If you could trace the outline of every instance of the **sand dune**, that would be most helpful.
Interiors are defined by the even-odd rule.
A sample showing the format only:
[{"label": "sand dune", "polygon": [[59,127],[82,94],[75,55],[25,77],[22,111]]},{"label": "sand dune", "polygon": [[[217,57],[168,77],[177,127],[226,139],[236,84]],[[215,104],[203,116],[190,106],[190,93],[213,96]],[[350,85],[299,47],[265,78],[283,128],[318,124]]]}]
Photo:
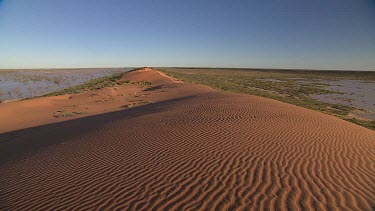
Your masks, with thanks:
[{"label": "sand dune", "polygon": [[180,83],[148,68],[147,70],[131,72],[125,76],[130,80],[146,80],[154,82],[148,97],[154,103],[138,107],[6,133],[0,135],[0,210],[199,210],[289,210],[315,209],[320,210],[372,210],[375,206],[375,132],[325,114],[272,100],[248,95],[219,92],[200,85]]},{"label": "sand dune", "polygon": [[[8,132],[17,130],[74,119],[106,113],[113,111],[123,110],[129,105],[133,107],[144,103],[157,102],[178,97],[182,91],[186,94],[186,92],[195,92],[191,86],[179,86],[179,89],[169,89],[176,87],[172,84],[181,83],[161,72],[151,71],[147,69],[137,71],[137,73],[131,72],[125,75],[121,80],[129,80],[136,83],[126,83],[122,85],[113,87],[107,87],[103,89],[91,91],[73,95],[69,94],[59,96],[45,97],[0,104],[0,120],[5,120],[0,122],[0,133]],[[56,118],[56,114],[62,111],[71,113],[76,111],[80,115],[72,115],[68,117],[60,118]],[[147,88],[137,83],[143,81],[153,82],[153,86]],[[192,86],[201,89],[208,89],[207,87],[199,86]],[[168,94],[164,89],[169,88]]]}]

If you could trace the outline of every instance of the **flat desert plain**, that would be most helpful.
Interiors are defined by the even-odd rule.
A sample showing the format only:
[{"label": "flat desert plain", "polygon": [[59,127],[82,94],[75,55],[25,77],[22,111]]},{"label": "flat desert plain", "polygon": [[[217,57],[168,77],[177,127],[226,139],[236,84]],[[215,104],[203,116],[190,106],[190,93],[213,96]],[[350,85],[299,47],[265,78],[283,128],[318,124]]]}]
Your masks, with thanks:
[{"label": "flat desert plain", "polygon": [[[181,82],[152,69],[144,69],[126,73],[121,80],[128,80],[135,83],[77,94],[41,98],[0,104],[0,210],[315,210],[373,210],[375,206],[375,132],[329,115],[273,100],[255,96],[218,91],[202,85]],[[62,110],[82,114],[65,118],[56,118]],[[134,82],[149,81],[152,85],[144,88]]]}]

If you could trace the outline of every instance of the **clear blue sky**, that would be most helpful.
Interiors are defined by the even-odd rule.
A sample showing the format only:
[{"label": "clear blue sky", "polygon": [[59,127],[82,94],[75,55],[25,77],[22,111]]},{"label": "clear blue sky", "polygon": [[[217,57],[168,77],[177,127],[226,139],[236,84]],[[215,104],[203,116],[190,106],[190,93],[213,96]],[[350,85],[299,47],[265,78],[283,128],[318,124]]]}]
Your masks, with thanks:
[{"label": "clear blue sky", "polygon": [[183,0],[107,0],[103,1],[85,0],[0,0],[0,68],[76,67],[143,66],[198,66],[233,67],[297,68],[375,70],[375,0],[369,0]]}]

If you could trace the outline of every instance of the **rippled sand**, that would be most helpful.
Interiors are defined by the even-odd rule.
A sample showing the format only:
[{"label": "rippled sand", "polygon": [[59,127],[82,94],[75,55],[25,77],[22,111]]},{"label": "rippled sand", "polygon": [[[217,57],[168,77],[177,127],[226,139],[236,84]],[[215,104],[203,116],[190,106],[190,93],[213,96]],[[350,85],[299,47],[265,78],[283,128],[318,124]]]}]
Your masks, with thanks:
[{"label": "rippled sand", "polygon": [[265,209],[284,210],[314,209],[319,210],[372,210],[375,206],[375,132],[325,114],[272,100],[254,96],[221,92],[199,85],[179,83],[153,70],[148,69],[127,74],[127,79],[152,81],[155,87],[159,86],[159,101],[144,106],[32,128],[0,135],[0,210],[199,210],[261,210]]}]

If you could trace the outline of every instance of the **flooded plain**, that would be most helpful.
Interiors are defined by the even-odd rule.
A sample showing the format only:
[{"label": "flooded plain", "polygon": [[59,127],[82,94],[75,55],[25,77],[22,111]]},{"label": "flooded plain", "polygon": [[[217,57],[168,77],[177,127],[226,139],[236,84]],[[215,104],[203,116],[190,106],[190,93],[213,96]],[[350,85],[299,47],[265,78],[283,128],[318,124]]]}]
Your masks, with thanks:
[{"label": "flooded plain", "polygon": [[42,95],[47,93],[61,90],[70,87],[78,85],[90,80],[115,74],[121,72],[128,71],[132,68],[111,68],[109,69],[65,69],[43,70],[0,70],[0,101],[6,101],[34,97]]},{"label": "flooded plain", "polygon": [[337,104],[349,106],[365,111],[358,111],[354,113],[361,117],[373,120],[375,120],[375,81],[349,80],[322,80],[321,82],[328,85],[324,88],[337,93],[330,94],[310,95],[314,98],[320,101],[333,104]]}]

